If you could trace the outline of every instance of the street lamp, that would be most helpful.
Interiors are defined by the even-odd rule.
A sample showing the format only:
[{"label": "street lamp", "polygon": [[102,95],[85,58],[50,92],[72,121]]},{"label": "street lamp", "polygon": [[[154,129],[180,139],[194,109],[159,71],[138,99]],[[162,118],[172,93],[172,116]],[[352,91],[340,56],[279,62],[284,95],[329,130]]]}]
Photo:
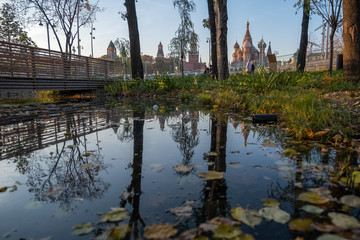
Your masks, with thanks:
[{"label": "street lamp", "polygon": [[80,12],[80,4],[79,0],[77,2],[78,9],[77,10],[77,26],[78,42],[78,55],[81,55],[81,51],[80,40],[81,42],[80,38],[80,34],[79,30],[80,26],[80,20],[79,16]]},{"label": "street lamp", "polygon": [[[48,50],[50,50],[50,44],[49,29],[49,24],[50,23],[46,22],[47,35],[48,45]],[[40,21],[39,26],[43,26],[43,24],[41,20]]]},{"label": "street lamp", "polygon": [[91,39],[91,57],[94,57],[93,52],[93,39],[95,39],[95,37],[93,35],[93,31],[96,30],[93,26],[93,22],[91,25],[91,33],[90,31]]},{"label": "street lamp", "polygon": [[209,38],[208,37],[206,42],[209,44],[209,69],[211,65],[211,39]]}]

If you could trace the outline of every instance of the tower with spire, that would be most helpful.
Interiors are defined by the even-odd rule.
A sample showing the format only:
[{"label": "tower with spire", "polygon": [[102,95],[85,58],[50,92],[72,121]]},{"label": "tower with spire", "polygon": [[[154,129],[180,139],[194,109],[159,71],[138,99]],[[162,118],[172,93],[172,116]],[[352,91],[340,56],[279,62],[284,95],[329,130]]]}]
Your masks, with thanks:
[{"label": "tower with spire", "polygon": [[107,49],[107,54],[106,58],[110,60],[114,60],[113,61],[115,60],[117,56],[116,52],[116,48],[113,42],[114,41],[110,41],[109,45]]},{"label": "tower with spire", "polygon": [[157,58],[162,59],[166,56],[164,56],[163,46],[161,42],[160,42],[158,46],[157,57]]},{"label": "tower with spire", "polygon": [[263,39],[263,37],[260,42],[258,44],[259,52],[260,50],[259,57],[259,63],[264,66],[266,65],[264,64],[268,61],[266,61],[265,50],[267,45],[266,44]]},{"label": "tower with spire", "polygon": [[190,42],[190,46],[189,59],[189,63],[194,63],[198,64],[199,62],[199,54],[197,41],[196,36],[195,34],[192,34]]}]

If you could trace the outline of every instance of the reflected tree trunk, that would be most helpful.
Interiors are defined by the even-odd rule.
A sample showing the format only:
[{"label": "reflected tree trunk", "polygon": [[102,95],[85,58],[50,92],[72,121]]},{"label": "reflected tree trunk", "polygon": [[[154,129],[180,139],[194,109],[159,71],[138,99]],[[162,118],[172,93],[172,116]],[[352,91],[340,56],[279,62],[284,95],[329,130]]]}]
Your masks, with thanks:
[{"label": "reflected tree trunk", "polygon": [[[127,240],[132,232],[133,236],[133,239],[138,239],[140,234],[139,223],[143,226],[145,225],[140,215],[140,207],[141,185],[142,173],[143,151],[143,136],[145,111],[135,111],[133,117],[134,117],[133,126],[133,134],[134,138],[133,143],[134,144],[133,149],[133,162],[132,166],[133,172],[131,176],[132,180],[130,184],[127,189],[128,192],[133,192],[133,197],[129,201],[131,202],[133,210],[130,217],[128,226],[132,229],[130,233],[128,233]],[[126,203],[126,199],[120,203],[121,207],[125,207]]]},{"label": "reflected tree trunk", "polygon": [[[209,180],[205,183],[202,191],[204,195],[202,199],[203,205],[196,213],[197,224],[200,224],[219,216],[225,217],[230,208],[227,199],[227,184],[225,179],[219,179],[215,180]],[[211,171],[226,171],[226,153],[227,131],[227,116],[225,119],[221,119],[220,116],[211,116],[211,135],[210,152],[216,152],[218,156],[209,156],[209,163],[214,163],[213,165],[209,165],[208,170]]]}]

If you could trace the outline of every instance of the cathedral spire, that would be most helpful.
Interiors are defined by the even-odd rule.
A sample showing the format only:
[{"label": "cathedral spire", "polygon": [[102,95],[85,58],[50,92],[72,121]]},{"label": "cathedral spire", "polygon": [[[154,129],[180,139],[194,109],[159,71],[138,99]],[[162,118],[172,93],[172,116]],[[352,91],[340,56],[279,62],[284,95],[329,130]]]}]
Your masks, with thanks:
[{"label": "cathedral spire", "polygon": [[271,55],[272,54],[271,43],[272,42],[269,42],[269,46],[267,51],[267,55]]},{"label": "cathedral spire", "polygon": [[157,58],[164,58],[163,46],[161,42],[160,42],[158,46]]}]

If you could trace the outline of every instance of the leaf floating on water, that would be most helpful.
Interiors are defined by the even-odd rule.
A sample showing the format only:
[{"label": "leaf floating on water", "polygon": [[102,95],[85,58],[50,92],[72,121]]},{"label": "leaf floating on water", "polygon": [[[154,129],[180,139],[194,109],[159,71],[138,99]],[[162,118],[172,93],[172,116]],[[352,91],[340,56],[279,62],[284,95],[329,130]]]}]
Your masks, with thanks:
[{"label": "leaf floating on water", "polygon": [[82,169],[88,169],[93,167],[93,165],[91,164],[84,164],[83,166],[82,164]]},{"label": "leaf floating on water", "polygon": [[8,188],[9,187],[1,187],[0,190],[0,192],[6,192]]},{"label": "leaf floating on water", "polygon": [[216,157],[218,154],[215,152],[210,152],[206,155],[209,157]]},{"label": "leaf floating on water", "polygon": [[78,145],[68,145],[67,148],[74,149],[80,146]]},{"label": "leaf floating on water", "polygon": [[173,166],[173,170],[177,172],[186,173],[188,173],[192,171],[194,167],[193,165],[178,165],[174,167]]},{"label": "leaf floating on water", "polygon": [[78,235],[78,236],[82,235],[86,235],[92,232],[93,231],[93,227],[91,223],[86,223],[84,224],[78,225],[73,228],[72,234],[74,235]]},{"label": "leaf floating on water", "polygon": [[284,224],[290,220],[290,214],[282,210],[278,207],[266,207],[259,210],[260,217],[261,216],[263,217],[268,221],[274,220],[276,222]]},{"label": "leaf floating on water", "polygon": [[258,212],[254,210],[246,210],[240,207],[236,207],[238,208],[234,208],[231,210],[231,214],[233,218],[243,223],[252,227],[253,228],[261,223],[262,219]]},{"label": "leaf floating on water", "polygon": [[348,239],[335,234],[324,234],[320,236],[316,239],[319,240],[346,240]]},{"label": "leaf floating on water", "polygon": [[43,238],[39,239],[41,240],[52,240],[54,238],[51,236]]},{"label": "leaf floating on water", "polygon": [[221,172],[214,171],[210,171],[207,173],[202,173],[196,174],[199,176],[197,177],[205,178],[207,180],[211,180],[222,179],[223,177],[223,173]]},{"label": "leaf floating on water", "polygon": [[321,196],[316,192],[304,192],[306,193],[302,193],[299,197],[299,200],[309,202],[315,204],[324,204],[329,202],[329,200],[328,198],[324,198]]},{"label": "leaf floating on water", "polygon": [[296,150],[292,149],[287,149],[284,151],[284,155],[287,156],[291,156],[297,154]]},{"label": "leaf floating on water", "polygon": [[277,200],[271,199],[263,199],[262,202],[265,207],[276,207],[280,205],[280,204]]},{"label": "leaf floating on water", "polygon": [[[11,188],[11,190],[9,190],[9,192],[13,192],[17,190],[17,186],[15,185],[14,184]],[[0,192],[1,192],[1,191],[0,190]]]},{"label": "leaf floating on water", "polygon": [[177,233],[177,229],[175,229],[172,225],[168,224],[155,224],[145,228],[144,237],[150,239],[157,239],[168,238],[176,234]]},{"label": "leaf floating on water", "polygon": [[95,240],[110,240],[115,239],[120,240],[125,239],[126,235],[131,231],[131,227],[129,225],[125,224],[121,224],[115,227],[112,227],[108,229],[101,235],[95,238]]},{"label": "leaf floating on water", "polygon": [[182,206],[169,209],[169,211],[173,214],[177,216],[191,216],[192,214],[191,212],[193,208],[192,207],[187,205],[188,206]]},{"label": "leaf floating on water", "polygon": [[200,224],[199,229],[203,232],[213,232],[218,226],[223,225],[240,226],[241,224],[241,222],[231,220],[231,219],[220,217],[216,217],[205,223]]},{"label": "leaf floating on water", "polygon": [[86,157],[92,156],[91,155],[91,153],[90,152],[86,152],[82,155]]},{"label": "leaf floating on water", "polygon": [[313,205],[305,205],[304,207],[303,205],[301,209],[309,213],[316,214],[321,214],[324,210],[321,208],[317,207]]},{"label": "leaf floating on water", "polygon": [[311,231],[312,229],[311,224],[314,222],[310,219],[295,219],[289,222],[289,227],[291,230],[307,232],[305,231]]},{"label": "leaf floating on water", "polygon": [[353,195],[346,195],[340,198],[340,202],[351,207],[358,208],[360,208],[360,197]]},{"label": "leaf floating on water", "polygon": [[214,238],[227,239],[232,239],[242,234],[242,231],[233,227],[234,226],[228,225],[221,225],[217,227],[214,232]]},{"label": "leaf floating on water", "polygon": [[208,238],[204,236],[197,236],[198,234],[198,230],[196,227],[195,229],[191,229],[184,232],[176,239],[191,240],[208,240]]},{"label": "leaf floating on water", "polygon": [[331,212],[328,214],[331,219],[332,223],[336,226],[337,226],[346,230],[351,229],[356,229],[360,228],[360,224],[358,220],[355,218],[351,216],[345,214],[333,212]]},{"label": "leaf floating on water", "polygon": [[311,192],[315,192],[319,194],[320,196],[331,199],[332,198],[331,193],[331,192],[328,188],[324,187],[319,187],[321,188],[309,188],[308,190]]},{"label": "leaf floating on water", "polygon": [[112,210],[104,215],[101,216],[102,223],[103,222],[117,222],[122,220],[128,218],[128,215],[125,209],[121,208],[112,208]]},{"label": "leaf floating on water", "polygon": [[269,166],[268,168],[272,169],[276,169],[280,171],[294,171],[294,168],[293,167],[285,166]]},{"label": "leaf floating on water", "polygon": [[312,226],[311,227],[316,230],[320,232],[339,232],[343,231],[343,229],[331,224],[324,224],[318,223],[314,223],[310,225]]}]

